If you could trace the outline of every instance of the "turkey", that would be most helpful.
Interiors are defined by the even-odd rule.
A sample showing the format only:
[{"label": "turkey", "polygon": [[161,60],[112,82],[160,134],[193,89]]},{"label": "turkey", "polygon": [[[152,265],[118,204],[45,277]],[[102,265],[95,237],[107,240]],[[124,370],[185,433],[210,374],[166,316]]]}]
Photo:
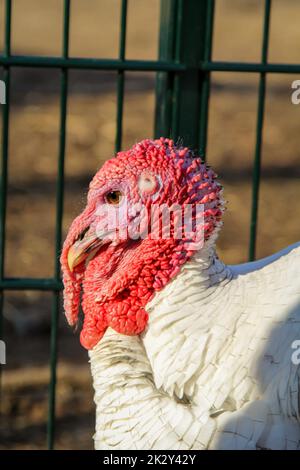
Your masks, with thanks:
[{"label": "turkey", "polygon": [[[90,183],[86,208],[72,223],[64,244],[61,257],[64,287],[64,306],[69,325],[77,325],[81,303],[84,317],[80,340],[89,353],[95,393],[96,416],[95,449],[162,449],[166,450],[209,449],[300,449],[300,243],[295,244],[270,257],[251,263],[227,266],[217,256],[215,246],[225,206],[222,187],[214,171],[189,149],[168,139],[162,138],[157,140],[144,140],[104,164]],[[169,209],[170,216],[166,223],[165,212]]]}]

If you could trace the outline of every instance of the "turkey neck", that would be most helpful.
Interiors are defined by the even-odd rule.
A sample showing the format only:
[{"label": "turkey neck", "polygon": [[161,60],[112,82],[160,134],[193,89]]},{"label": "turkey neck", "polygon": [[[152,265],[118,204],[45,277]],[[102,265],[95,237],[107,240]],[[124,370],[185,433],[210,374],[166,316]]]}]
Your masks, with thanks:
[{"label": "turkey neck", "polygon": [[[217,258],[214,245],[205,247],[194,255],[190,261],[183,265],[179,274],[161,291],[155,294],[154,298],[147,304],[146,309],[149,315],[148,327],[142,337],[146,352],[152,366],[155,383],[157,388],[161,388],[170,395],[176,394],[180,399],[185,395],[189,397],[193,396],[195,383],[193,376],[204,360],[210,338],[210,327],[217,318],[222,314],[226,293],[231,287],[232,271]],[[180,364],[182,357],[189,358],[184,364]]]}]

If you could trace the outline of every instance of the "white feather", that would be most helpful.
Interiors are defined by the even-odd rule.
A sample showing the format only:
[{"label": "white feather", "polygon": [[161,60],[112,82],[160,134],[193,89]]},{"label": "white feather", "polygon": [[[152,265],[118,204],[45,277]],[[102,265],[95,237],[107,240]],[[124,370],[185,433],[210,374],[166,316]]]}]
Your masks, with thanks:
[{"label": "white feather", "polygon": [[292,362],[292,342],[300,338],[300,242],[272,256],[256,262],[235,266],[226,266],[218,260],[212,246],[202,249],[161,292],[157,293],[145,309],[149,312],[149,324],[146,332],[140,337],[121,336],[109,329],[101,341],[90,353],[97,409],[95,443],[97,449],[271,449],[300,449],[300,367]]}]

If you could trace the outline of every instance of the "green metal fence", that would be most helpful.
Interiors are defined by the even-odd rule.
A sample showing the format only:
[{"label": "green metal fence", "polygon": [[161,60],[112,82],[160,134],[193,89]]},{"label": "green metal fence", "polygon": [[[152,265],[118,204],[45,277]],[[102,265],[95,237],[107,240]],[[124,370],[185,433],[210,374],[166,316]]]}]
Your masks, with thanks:
[{"label": "green metal fence", "polygon": [[[52,320],[50,361],[51,375],[49,389],[48,448],[54,447],[55,416],[55,404],[58,316],[60,309],[60,293],[62,286],[60,276],[59,255],[61,247],[64,186],[64,166],[66,131],[68,87],[68,73],[70,69],[114,70],[118,73],[117,90],[117,120],[115,146],[116,151],[120,149],[122,142],[122,124],[124,89],[124,79],[126,71],[153,71],[157,73],[155,127],[155,136],[182,137],[186,145],[198,148],[205,159],[210,81],[210,72],[252,72],[260,75],[258,96],[256,142],[253,167],[252,208],[250,234],[249,259],[254,259],[256,234],[264,108],[267,73],[300,73],[300,64],[269,64],[267,59],[271,4],[271,0],[265,0],[262,50],[260,63],[232,62],[211,61],[212,40],[214,13],[214,0],[161,0],[159,60],[126,60],[126,34],[127,0],[121,0],[119,59],[83,58],[69,57],[69,29],[72,0],[62,0],[64,9],[63,24],[63,40],[61,57],[16,56],[11,54],[11,24],[12,0],[5,0],[5,43],[4,52],[0,57],[0,64],[4,69],[4,79],[6,83],[7,96],[6,105],[2,105],[3,117],[1,159],[0,238],[0,288],[1,292],[0,321],[2,328],[3,291],[8,290],[40,290],[53,292]],[[61,74],[59,153],[58,157],[56,207],[55,266],[53,277],[46,279],[20,278],[7,278],[4,271],[8,164],[9,153],[8,138],[9,134],[10,90],[10,67],[39,67],[59,69]],[[4,337],[1,328],[0,337]]]}]

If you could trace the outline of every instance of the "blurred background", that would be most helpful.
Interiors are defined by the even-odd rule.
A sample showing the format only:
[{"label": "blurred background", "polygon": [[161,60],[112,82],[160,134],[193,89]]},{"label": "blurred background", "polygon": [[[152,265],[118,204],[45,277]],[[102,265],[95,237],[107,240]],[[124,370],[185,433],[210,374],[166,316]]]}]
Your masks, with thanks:
[{"label": "blurred background", "polygon": [[[17,67],[11,71],[11,106],[9,148],[9,173],[5,275],[9,277],[52,277],[54,266],[55,195],[58,146],[60,70]],[[7,348],[7,364],[3,369],[3,381],[0,449],[46,449],[47,402],[49,375],[49,336],[51,321],[51,292],[22,291],[5,293],[4,326]],[[226,263],[246,262],[248,255],[252,166],[255,143],[258,78],[257,74],[219,72],[212,74],[207,157],[222,179],[228,204],[224,228],[218,244],[220,255]],[[262,167],[257,245],[257,257],[266,256],[300,239],[300,106],[291,105],[291,83],[300,76],[270,74],[267,78],[266,110],[263,140]],[[67,131],[64,234],[72,219],[83,209],[89,180],[105,160],[113,156],[116,126],[116,72],[70,71]],[[59,351],[57,397],[57,428],[56,447],[62,449],[88,449],[93,447],[94,410],[93,397],[87,354],[79,344],[78,336],[68,329],[62,314],[59,329]],[[263,7],[262,0],[216,0],[212,60],[259,62],[261,54]],[[118,58],[120,0],[72,0],[70,40],[70,56],[85,57]],[[61,54],[62,30],[62,0],[19,0],[14,2],[12,20],[12,54],[57,56]],[[155,73],[126,72],[123,143],[124,149],[139,140],[153,135],[155,99]],[[160,0],[129,0],[126,59],[157,59]],[[269,62],[300,63],[300,2],[296,0],[273,0],[270,37]],[[0,53],[3,49],[4,1],[0,0]],[[0,80],[3,73],[0,66]]]}]

